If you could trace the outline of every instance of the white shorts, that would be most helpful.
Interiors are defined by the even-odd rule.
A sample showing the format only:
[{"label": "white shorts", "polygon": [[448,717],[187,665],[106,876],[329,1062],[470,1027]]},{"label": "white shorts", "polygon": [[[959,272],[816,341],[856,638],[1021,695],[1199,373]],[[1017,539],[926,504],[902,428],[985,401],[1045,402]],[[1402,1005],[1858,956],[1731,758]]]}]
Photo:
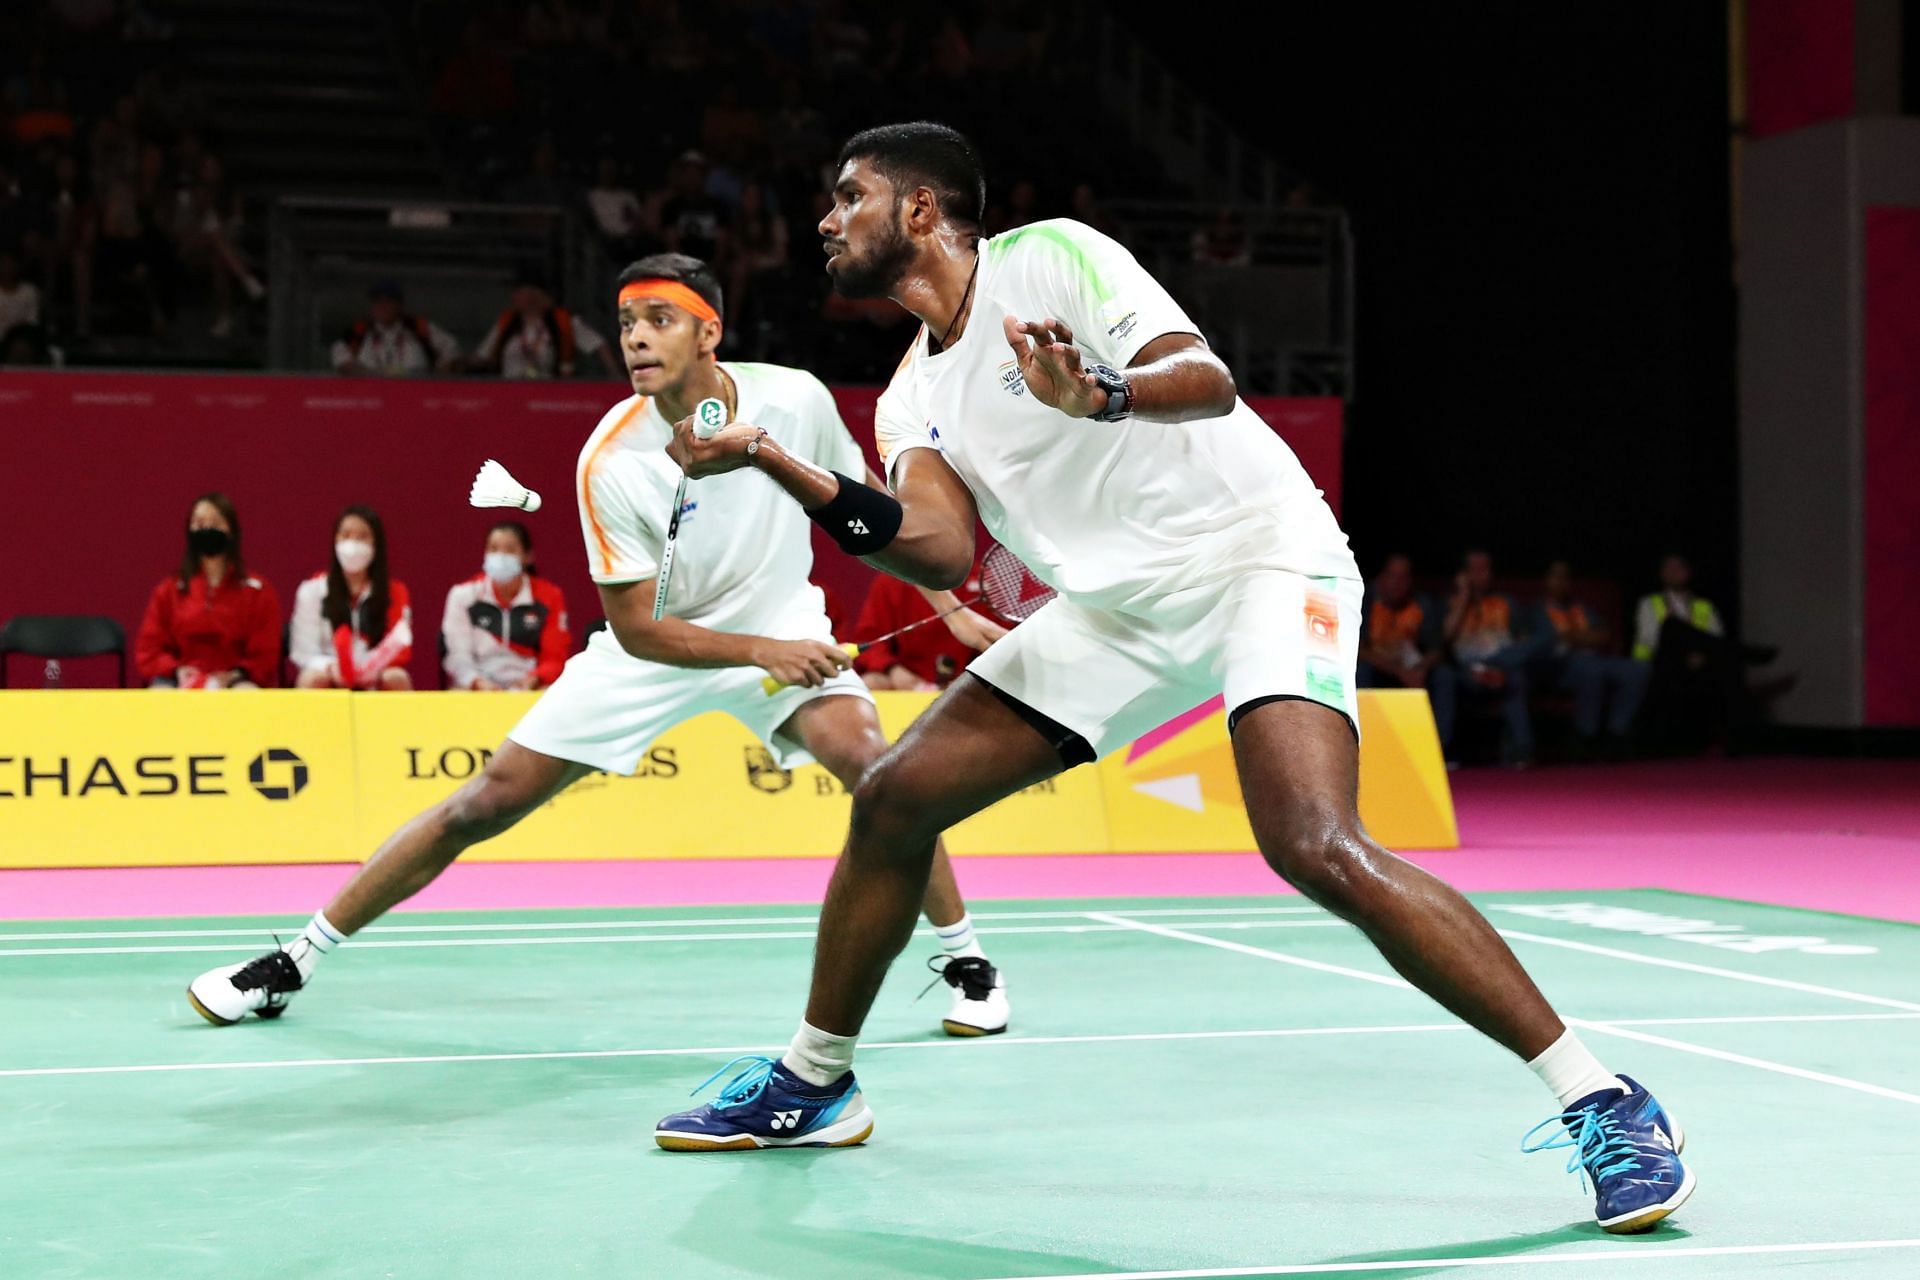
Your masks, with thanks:
[{"label": "white shorts", "polygon": [[[778,733],[781,727],[805,703],[827,696],[854,696],[874,702],[862,679],[847,670],[818,688],[790,686],[768,696],[761,684],[767,673],[758,667],[682,668],[637,659],[623,651],[609,629],[597,632],[507,736],[530,750],[623,776],[633,774],[648,747],[663,733],[710,710],[724,712],[742,723],[764,743],[781,769],[813,763],[813,757],[798,743]],[[815,625],[781,628],[782,637],[832,641],[830,623],[822,614]]]},{"label": "white shorts", "polygon": [[1332,707],[1358,728],[1355,680],[1363,590],[1361,580],[1260,570],[1220,583],[1175,593],[1159,600],[1151,617],[1097,610],[1056,598],[971,662],[967,670],[997,689],[1081,735],[1100,757],[1223,692],[1228,713],[1262,697],[1298,697]]}]

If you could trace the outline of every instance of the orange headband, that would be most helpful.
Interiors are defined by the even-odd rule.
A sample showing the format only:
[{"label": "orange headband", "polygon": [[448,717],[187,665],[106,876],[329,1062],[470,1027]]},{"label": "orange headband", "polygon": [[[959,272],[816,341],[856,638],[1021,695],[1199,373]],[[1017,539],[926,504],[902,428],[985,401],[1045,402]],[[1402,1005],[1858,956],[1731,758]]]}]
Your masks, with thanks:
[{"label": "orange headband", "polygon": [[657,299],[679,307],[701,320],[719,322],[720,316],[711,304],[688,286],[679,282],[655,278],[636,281],[625,286],[618,295],[618,304],[622,306],[645,299]]}]

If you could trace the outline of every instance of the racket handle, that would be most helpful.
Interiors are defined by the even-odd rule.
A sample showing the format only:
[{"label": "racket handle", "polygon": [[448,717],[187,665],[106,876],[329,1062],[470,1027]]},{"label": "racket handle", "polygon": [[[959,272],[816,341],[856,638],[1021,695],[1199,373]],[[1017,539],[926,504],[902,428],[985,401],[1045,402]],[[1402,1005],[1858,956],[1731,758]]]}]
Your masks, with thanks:
[{"label": "racket handle", "polygon": [[[789,686],[770,675],[763,679],[761,683],[764,693],[769,696],[776,694],[782,689]],[[861,647],[854,643],[844,643],[838,646],[851,657],[858,657]]]}]

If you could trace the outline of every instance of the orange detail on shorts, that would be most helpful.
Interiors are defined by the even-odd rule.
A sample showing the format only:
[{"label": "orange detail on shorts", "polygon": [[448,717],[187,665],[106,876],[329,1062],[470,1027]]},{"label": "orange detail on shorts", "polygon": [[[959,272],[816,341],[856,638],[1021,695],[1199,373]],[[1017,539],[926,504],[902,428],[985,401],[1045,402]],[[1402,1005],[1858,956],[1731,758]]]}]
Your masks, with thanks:
[{"label": "orange detail on shorts", "polygon": [[1309,643],[1317,647],[1333,647],[1337,645],[1339,624],[1337,599],[1329,593],[1309,590],[1305,596],[1304,612]]},{"label": "orange detail on shorts", "polygon": [[641,397],[632,408],[619,420],[594,449],[581,469],[578,482],[578,494],[581,510],[586,516],[600,554],[603,574],[610,575],[614,572],[612,560],[612,549],[604,529],[594,510],[591,495],[591,479],[593,471],[604,451],[627,429],[646,406],[647,400]]},{"label": "orange detail on shorts", "polygon": [[718,322],[721,318],[712,305],[684,283],[660,279],[648,279],[631,283],[622,288],[618,295],[618,304],[622,306],[648,299],[656,299],[676,306],[701,320]]}]

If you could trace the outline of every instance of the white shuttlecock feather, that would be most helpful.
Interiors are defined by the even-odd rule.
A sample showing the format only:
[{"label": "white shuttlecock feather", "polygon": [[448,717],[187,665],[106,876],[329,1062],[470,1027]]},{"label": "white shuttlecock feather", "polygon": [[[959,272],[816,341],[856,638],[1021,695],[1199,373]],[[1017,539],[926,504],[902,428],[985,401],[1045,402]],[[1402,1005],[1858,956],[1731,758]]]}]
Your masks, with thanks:
[{"label": "white shuttlecock feather", "polygon": [[530,513],[539,511],[541,504],[541,495],[517,481],[503,465],[489,458],[479,470],[470,492],[470,504],[477,508],[516,508]]}]

